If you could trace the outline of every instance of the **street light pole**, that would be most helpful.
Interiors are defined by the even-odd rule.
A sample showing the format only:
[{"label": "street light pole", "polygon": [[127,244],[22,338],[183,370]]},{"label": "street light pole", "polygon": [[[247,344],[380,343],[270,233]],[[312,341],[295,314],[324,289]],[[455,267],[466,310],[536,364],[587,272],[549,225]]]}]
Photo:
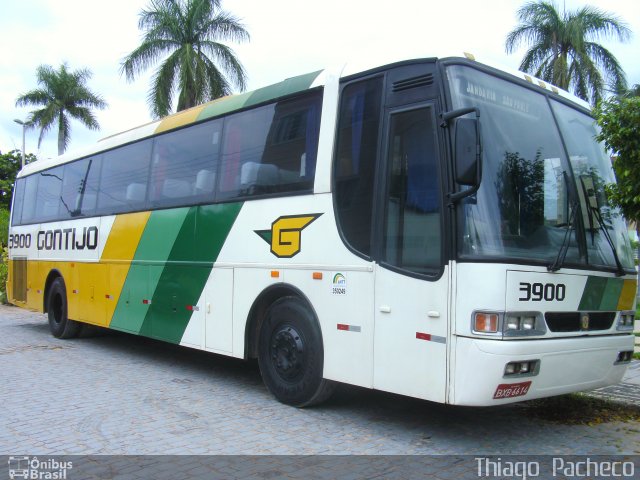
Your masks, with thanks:
[{"label": "street light pole", "polygon": [[30,125],[31,127],[31,122],[27,121],[23,121],[18,119],[14,119],[14,122],[21,125],[22,127],[22,168],[24,168],[25,164],[25,136],[26,130]]}]

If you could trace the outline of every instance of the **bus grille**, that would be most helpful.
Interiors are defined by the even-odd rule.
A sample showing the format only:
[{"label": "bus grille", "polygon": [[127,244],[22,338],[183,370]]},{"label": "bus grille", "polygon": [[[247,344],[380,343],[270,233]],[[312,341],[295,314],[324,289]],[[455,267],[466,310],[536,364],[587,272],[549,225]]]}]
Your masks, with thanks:
[{"label": "bus grille", "polygon": [[[610,329],[616,317],[616,312],[548,312],[544,314],[549,331],[556,332],[598,331]],[[588,316],[588,323],[583,319],[584,315]]]}]

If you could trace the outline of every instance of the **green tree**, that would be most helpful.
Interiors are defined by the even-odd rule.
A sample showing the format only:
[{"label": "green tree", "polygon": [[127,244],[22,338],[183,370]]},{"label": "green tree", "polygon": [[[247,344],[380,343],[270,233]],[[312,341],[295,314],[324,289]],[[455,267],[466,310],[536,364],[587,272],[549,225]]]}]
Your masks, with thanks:
[{"label": "green tree", "polygon": [[594,111],[594,115],[601,130],[596,138],[604,143],[606,147],[615,153],[613,164],[617,179],[617,184],[607,185],[607,194],[611,203],[620,208],[627,219],[636,222],[636,229],[640,232],[640,178],[640,97],[620,97],[601,102]]},{"label": "green tree", "polygon": [[[18,150],[13,150],[5,154],[0,153],[0,209],[5,209],[9,211],[13,193],[13,188],[17,174],[21,168],[21,152]],[[25,162],[29,163],[38,159],[32,154],[27,154],[25,157]]]},{"label": "green tree", "polygon": [[153,116],[159,118],[172,113],[174,93],[178,93],[177,112],[231,93],[233,84],[242,91],[246,88],[246,73],[231,48],[219,42],[221,40],[244,41],[249,39],[249,34],[237,18],[220,9],[220,0],[152,0],[149,8],[140,13],[139,28],[145,31],[142,44],[122,60],[121,70],[131,82],[136,76],[164,58],[154,75],[148,101]]},{"label": "green tree", "polygon": [[613,54],[596,41],[612,37],[625,42],[631,37],[631,31],[623,21],[611,14],[590,6],[585,6],[575,11],[559,13],[554,3],[545,1],[528,2],[517,11],[519,23],[514,30],[509,33],[506,40],[506,51],[511,54],[523,43],[529,46],[519,68],[559,87],[572,92],[581,98],[595,105],[603,96],[606,89],[615,92],[626,90],[626,81],[624,71]]},{"label": "green tree", "polygon": [[87,82],[92,75],[89,69],[82,69],[70,72],[67,65],[63,62],[57,71],[48,65],[40,65],[36,71],[36,76],[39,87],[19,96],[16,102],[16,106],[38,106],[43,107],[31,112],[29,119],[40,131],[38,142],[39,148],[45,134],[54,126],[58,128],[58,155],[64,153],[70,141],[71,130],[70,119],[76,119],[90,129],[99,130],[99,125],[92,111],[94,108],[102,109],[107,106],[106,102],[97,94],[88,89]]},{"label": "green tree", "polygon": [[623,92],[621,96],[628,98],[636,97],[640,97],[640,84],[636,84],[627,90]]}]

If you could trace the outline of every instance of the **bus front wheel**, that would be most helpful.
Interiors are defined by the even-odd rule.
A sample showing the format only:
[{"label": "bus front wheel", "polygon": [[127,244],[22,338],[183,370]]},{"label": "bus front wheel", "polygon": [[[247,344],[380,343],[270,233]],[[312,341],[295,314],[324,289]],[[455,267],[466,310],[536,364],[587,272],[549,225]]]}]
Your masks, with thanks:
[{"label": "bus front wheel", "polygon": [[268,389],[280,402],[297,407],[305,407],[320,403],[330,396],[334,388],[334,383],[323,378],[323,363],[324,357],[321,332],[315,316],[305,302],[297,297],[285,297],[277,300],[268,309],[259,334],[258,362],[263,380]]},{"label": "bus front wheel", "polygon": [[62,278],[56,278],[52,283],[49,292],[47,302],[47,307],[48,319],[51,332],[56,338],[67,339],[76,337],[80,333],[81,324],[68,318],[67,313],[67,301],[66,288]]}]

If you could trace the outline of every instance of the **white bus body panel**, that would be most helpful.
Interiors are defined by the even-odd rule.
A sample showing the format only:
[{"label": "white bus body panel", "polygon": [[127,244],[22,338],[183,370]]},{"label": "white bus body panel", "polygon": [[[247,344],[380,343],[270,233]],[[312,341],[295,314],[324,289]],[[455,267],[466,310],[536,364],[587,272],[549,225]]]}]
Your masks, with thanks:
[{"label": "white bus body panel", "polygon": [[[544,267],[497,264],[456,263],[455,322],[452,336],[451,381],[449,387],[449,403],[464,405],[494,405],[593,389],[619,382],[626,370],[627,364],[616,364],[619,352],[633,350],[633,335],[617,331],[615,320],[610,330],[587,332],[552,332],[547,329],[542,338],[515,338],[503,339],[489,336],[473,335],[472,330],[472,316],[474,311],[495,312],[577,312],[589,277],[613,278],[612,274],[603,272],[570,270],[565,273],[548,273]],[[561,300],[521,301],[525,294],[520,289],[525,283],[564,284],[567,289]],[[531,376],[504,376],[505,367],[508,362],[522,362],[537,359],[540,363],[539,373]],[[531,385],[525,395],[508,398],[493,398],[500,384],[515,384],[529,381]]]}]

